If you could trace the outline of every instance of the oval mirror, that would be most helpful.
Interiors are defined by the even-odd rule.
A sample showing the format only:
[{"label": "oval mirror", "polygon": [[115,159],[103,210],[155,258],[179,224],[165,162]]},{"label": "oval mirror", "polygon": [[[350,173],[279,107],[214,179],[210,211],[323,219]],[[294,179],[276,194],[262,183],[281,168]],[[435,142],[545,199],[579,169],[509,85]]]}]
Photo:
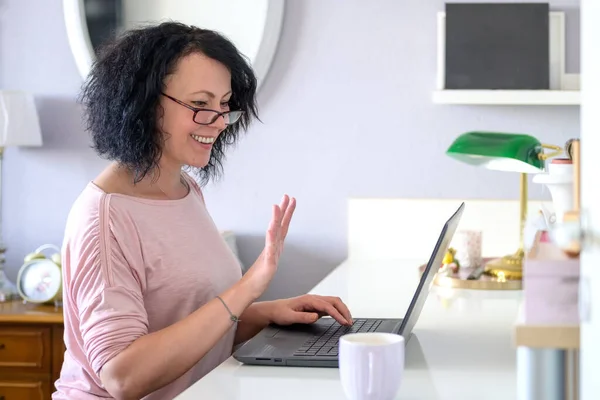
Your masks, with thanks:
[{"label": "oval mirror", "polygon": [[88,75],[99,45],[123,31],[141,25],[169,20],[174,20],[184,23],[218,31],[228,37],[249,60],[257,76],[259,89],[266,76],[276,51],[282,25],[285,0],[107,0],[63,0],[65,20],[69,42],[80,74],[85,79]]}]

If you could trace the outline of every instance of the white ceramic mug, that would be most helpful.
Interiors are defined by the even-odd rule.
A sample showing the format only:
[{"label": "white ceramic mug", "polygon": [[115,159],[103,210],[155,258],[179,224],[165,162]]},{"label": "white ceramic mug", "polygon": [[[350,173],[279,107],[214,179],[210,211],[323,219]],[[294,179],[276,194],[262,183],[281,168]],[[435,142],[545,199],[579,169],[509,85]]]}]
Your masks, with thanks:
[{"label": "white ceramic mug", "polygon": [[340,377],[343,389],[348,399],[353,400],[393,400],[399,390],[404,368],[405,352],[405,345],[404,338],[398,334],[372,332],[374,333],[356,333],[342,336],[339,341],[339,363]]}]

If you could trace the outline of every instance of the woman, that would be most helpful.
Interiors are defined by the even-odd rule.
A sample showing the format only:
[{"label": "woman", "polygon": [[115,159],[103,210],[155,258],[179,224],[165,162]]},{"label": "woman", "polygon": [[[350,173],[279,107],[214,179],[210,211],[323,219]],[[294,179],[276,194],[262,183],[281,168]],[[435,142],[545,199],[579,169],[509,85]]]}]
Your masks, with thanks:
[{"label": "woman", "polygon": [[273,209],[263,252],[243,277],[238,263],[207,212],[199,185],[181,169],[187,166],[203,184],[219,174],[225,150],[257,115],[255,102],[256,80],[251,69],[232,43],[215,32],[173,22],[130,31],[100,54],[81,95],[95,150],[113,162],[83,190],[72,207],[66,226],[63,251],[65,342],[67,350],[54,399],[172,399],[231,355],[232,347],[249,339],[268,324],[312,323],[326,313],[342,324],[352,324],[349,310],[338,298],[307,296],[268,302],[256,302],[274,276],[296,203],[286,195]]}]

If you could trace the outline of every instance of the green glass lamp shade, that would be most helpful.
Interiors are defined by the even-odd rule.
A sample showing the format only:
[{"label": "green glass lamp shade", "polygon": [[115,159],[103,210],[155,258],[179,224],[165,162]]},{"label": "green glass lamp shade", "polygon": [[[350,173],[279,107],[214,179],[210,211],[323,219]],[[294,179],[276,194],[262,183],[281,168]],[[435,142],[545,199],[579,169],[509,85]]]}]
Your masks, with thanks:
[{"label": "green glass lamp shade", "polygon": [[458,137],[447,150],[448,155],[460,161],[473,165],[484,167],[488,169],[526,173],[541,173],[544,169],[544,161],[540,156],[543,152],[542,144],[535,138],[528,135],[491,132],[467,132]]}]

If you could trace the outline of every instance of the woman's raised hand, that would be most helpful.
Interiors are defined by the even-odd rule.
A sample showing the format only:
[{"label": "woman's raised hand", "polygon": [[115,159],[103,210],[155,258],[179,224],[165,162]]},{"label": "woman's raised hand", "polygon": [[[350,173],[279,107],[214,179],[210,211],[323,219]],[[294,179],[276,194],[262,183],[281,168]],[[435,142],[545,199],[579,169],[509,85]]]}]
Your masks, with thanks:
[{"label": "woman's raised hand", "polygon": [[265,243],[265,247],[256,261],[248,270],[244,277],[250,284],[252,289],[258,298],[265,291],[277,270],[279,264],[279,260],[284,247],[284,242],[287,235],[290,223],[296,206],[296,199],[285,194],[279,205],[273,205],[272,218],[266,233]]}]

